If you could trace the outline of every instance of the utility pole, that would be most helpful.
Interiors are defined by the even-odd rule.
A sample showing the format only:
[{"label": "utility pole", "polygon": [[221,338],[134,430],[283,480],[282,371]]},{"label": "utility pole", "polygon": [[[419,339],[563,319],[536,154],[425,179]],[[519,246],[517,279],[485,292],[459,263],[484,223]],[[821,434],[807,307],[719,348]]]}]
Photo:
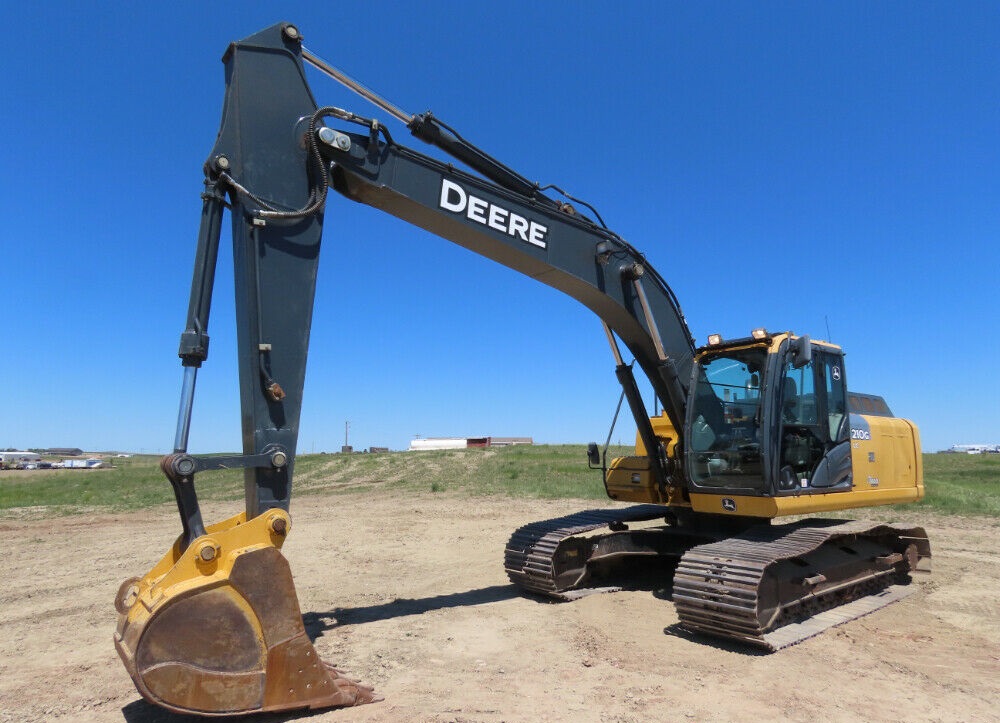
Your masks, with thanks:
[{"label": "utility pole", "polygon": [[342,448],[342,453],[348,454],[353,452],[352,448],[349,444],[349,421],[345,420],[345,435],[344,444]]}]

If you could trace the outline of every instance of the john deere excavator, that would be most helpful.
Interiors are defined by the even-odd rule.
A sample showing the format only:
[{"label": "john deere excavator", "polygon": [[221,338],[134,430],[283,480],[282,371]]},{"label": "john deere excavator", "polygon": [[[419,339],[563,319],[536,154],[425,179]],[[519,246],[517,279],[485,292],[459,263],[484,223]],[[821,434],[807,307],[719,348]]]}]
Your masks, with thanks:
[{"label": "john deere excavator", "polygon": [[[609,497],[641,504],[593,511],[524,526],[507,543],[504,565],[511,580],[529,592],[567,600],[586,592],[606,565],[629,556],[675,559],[672,595],[682,627],[775,650],[900,598],[913,571],[927,569],[931,550],[922,528],[815,518],[774,525],[774,518],[920,500],[923,490],[919,437],[914,424],[894,417],[880,397],[848,392],[843,353],[833,344],[757,328],[749,337],[726,341],[716,336],[697,349],[677,302],[665,281],[636,249],[605,226],[596,210],[555,188],[534,184],[474,146],[430,113],[408,115],[304,49],[299,29],[284,22],[230,45],[225,55],[226,91],[221,128],[205,167],[203,205],[188,318],[178,349],[184,372],[174,451],[160,463],[174,490],[183,531],[166,555],[144,577],[125,580],[116,598],[118,652],[142,697],[175,712],[215,715],[354,705],[373,701],[374,692],[320,660],[303,626],[289,565],[279,550],[291,527],[289,508],[322,225],[329,191],[391,214],[568,294],[599,316],[616,365],[615,372],[638,428],[635,455],[608,461],[595,444],[588,451],[590,466],[602,468]],[[209,352],[208,321],[223,212],[228,207],[232,218],[243,442],[241,455],[196,456],[187,451],[196,373]],[[306,81],[303,62],[330,75],[402,122],[414,134],[470,168],[469,173],[400,145],[382,123],[335,107],[317,107]],[[245,469],[246,511],[216,524],[204,525],[195,491],[195,475],[220,468]],[[638,366],[663,412],[649,416],[634,373]]]}]

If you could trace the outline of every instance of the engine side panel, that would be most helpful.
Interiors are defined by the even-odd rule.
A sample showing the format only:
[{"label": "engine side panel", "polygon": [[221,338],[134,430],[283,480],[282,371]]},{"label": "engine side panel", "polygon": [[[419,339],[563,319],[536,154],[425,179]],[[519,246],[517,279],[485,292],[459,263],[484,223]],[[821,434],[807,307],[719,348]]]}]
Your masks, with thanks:
[{"label": "engine side panel", "polygon": [[924,491],[919,431],[911,421],[899,418],[850,414],[851,438],[851,451],[855,490],[911,490],[916,492],[915,500],[923,499]]}]

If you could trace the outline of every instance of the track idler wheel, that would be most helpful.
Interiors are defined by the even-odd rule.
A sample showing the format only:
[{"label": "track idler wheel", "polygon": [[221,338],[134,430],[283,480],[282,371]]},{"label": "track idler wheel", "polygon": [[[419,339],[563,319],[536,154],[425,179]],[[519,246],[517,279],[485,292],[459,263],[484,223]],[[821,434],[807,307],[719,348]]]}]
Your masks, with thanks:
[{"label": "track idler wheel", "polygon": [[348,678],[320,659],[304,628],[289,566],[279,550],[290,525],[286,512],[273,509],[246,523],[243,514],[212,527],[181,552],[178,543],[145,578],[124,581],[115,602],[120,615],[114,644],[139,692],[147,701],[179,713],[207,715],[229,715],[294,709],[350,706],[377,701],[372,689]]}]

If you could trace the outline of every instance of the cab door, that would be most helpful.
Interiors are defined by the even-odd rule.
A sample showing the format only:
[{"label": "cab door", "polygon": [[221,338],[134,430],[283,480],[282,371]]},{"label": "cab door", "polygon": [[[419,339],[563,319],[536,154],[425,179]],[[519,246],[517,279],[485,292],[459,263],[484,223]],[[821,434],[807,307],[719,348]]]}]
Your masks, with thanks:
[{"label": "cab door", "polygon": [[793,365],[792,354],[787,354],[783,365],[779,390],[779,416],[780,420],[779,447],[776,463],[777,494],[807,494],[850,490],[852,483],[851,455],[846,393],[846,378],[842,353],[825,347],[813,344],[810,362],[803,365]]}]

